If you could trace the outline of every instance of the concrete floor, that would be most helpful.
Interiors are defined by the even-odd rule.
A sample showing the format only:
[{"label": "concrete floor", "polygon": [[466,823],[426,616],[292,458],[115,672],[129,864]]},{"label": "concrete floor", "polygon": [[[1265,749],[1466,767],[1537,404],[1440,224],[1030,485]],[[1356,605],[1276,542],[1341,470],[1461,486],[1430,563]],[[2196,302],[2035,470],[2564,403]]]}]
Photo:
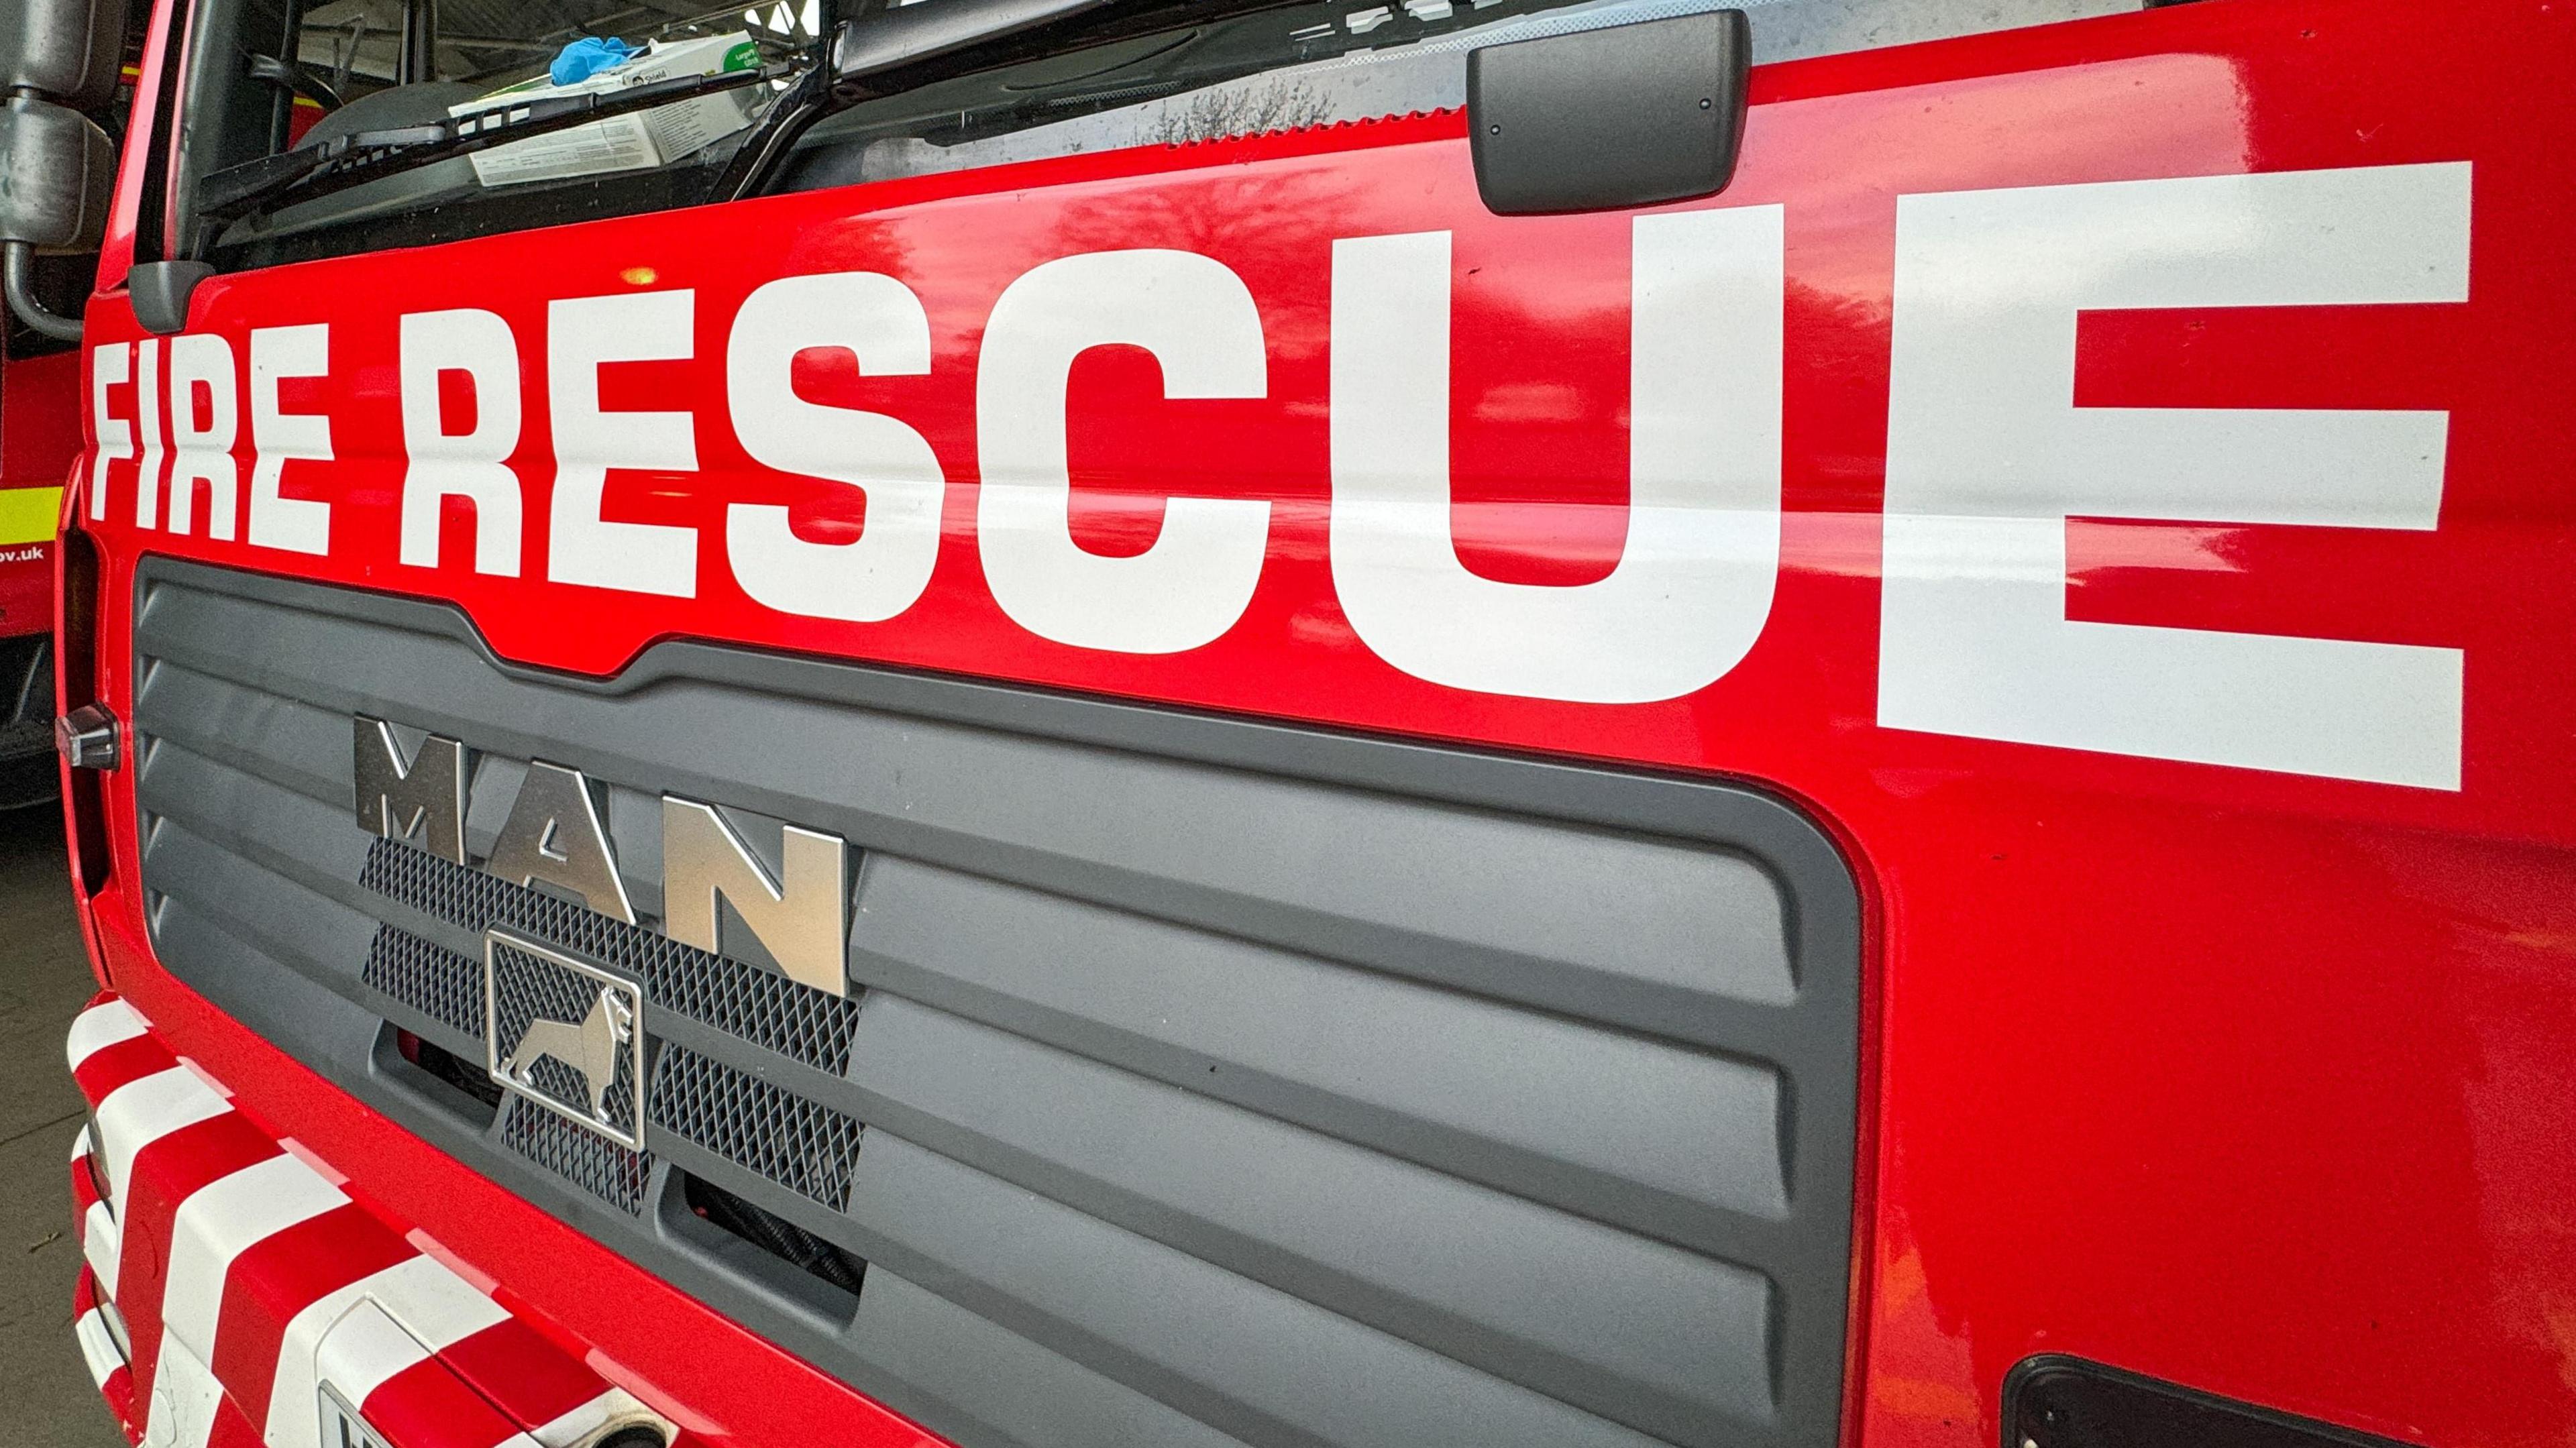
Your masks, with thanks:
[{"label": "concrete floor", "polygon": [[68,1153],[82,1119],[83,1101],[64,1067],[63,1039],[70,1020],[97,988],[82,950],[68,884],[59,811],[49,806],[0,813],[0,1444],[15,1448],[122,1448],[123,1442],[88,1376],[72,1333],[70,1303],[81,1256],[69,1222]]}]

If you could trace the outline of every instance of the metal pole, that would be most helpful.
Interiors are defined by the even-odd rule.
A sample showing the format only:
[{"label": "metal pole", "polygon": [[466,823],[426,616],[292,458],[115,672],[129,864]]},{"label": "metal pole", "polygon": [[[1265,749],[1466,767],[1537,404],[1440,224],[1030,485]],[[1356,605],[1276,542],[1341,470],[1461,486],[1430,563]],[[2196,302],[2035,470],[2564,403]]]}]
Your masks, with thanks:
[{"label": "metal pole", "polygon": [[83,323],[79,317],[64,317],[49,311],[35,295],[33,288],[33,244],[14,240],[0,245],[0,282],[10,309],[31,329],[56,340],[76,342],[82,337]]},{"label": "metal pole", "polygon": [[437,79],[435,50],[437,35],[436,0],[406,0],[404,30],[398,66],[398,82],[407,86]]}]

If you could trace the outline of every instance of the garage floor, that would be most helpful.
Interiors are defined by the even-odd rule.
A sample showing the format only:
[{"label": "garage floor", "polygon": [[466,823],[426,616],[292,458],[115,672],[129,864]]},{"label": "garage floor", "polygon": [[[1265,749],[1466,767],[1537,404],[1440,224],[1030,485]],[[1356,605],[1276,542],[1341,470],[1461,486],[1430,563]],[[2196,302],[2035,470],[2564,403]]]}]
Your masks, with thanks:
[{"label": "garage floor", "polygon": [[59,813],[50,806],[0,813],[0,1444],[22,1448],[122,1448],[123,1443],[87,1374],[70,1326],[70,1303],[81,1256],[69,1222],[68,1154],[82,1118],[82,1100],[64,1068],[63,1039],[70,1020],[97,988],[83,954],[68,886]]}]

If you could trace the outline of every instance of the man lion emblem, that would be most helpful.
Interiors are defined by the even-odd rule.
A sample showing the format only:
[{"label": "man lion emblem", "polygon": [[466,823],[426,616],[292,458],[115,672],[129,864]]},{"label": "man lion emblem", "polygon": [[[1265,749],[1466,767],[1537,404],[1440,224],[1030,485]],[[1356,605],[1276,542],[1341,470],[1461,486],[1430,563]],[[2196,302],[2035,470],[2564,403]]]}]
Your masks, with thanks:
[{"label": "man lion emblem", "polygon": [[633,1039],[634,1008],[615,987],[602,986],[587,1015],[578,1024],[543,1017],[532,1022],[500,1064],[501,1071],[521,1088],[544,1095],[531,1078],[531,1070],[539,1060],[551,1058],[582,1076],[593,1120],[606,1123],[605,1098],[610,1088],[621,1049]]}]

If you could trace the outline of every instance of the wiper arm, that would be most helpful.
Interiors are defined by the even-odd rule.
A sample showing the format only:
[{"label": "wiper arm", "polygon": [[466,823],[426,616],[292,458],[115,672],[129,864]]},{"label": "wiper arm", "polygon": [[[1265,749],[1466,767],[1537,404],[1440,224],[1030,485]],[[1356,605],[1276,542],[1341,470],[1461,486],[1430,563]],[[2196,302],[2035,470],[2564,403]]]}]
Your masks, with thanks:
[{"label": "wiper arm", "polygon": [[[222,223],[499,145],[677,101],[797,76],[742,140],[712,195],[733,200],[755,194],[802,133],[818,120],[850,105],[897,94],[973,66],[1027,34],[1097,12],[1172,12],[1192,8],[1186,0],[939,0],[938,4],[904,5],[843,23],[805,59],[751,70],[671,79],[616,92],[537,99],[428,125],[360,133],[213,172],[198,184],[197,210]],[[1220,13],[1280,5],[1288,0],[1229,0],[1204,7]]]},{"label": "wiper arm", "polygon": [[785,63],[756,70],[677,78],[620,91],[532,100],[427,125],[357,133],[316,146],[283,152],[212,173],[198,185],[197,210],[224,224],[284,204],[307,200],[453,157],[635,111],[805,72],[743,141],[714,194],[737,197],[753,189],[796,137],[820,117],[849,104],[907,88],[902,83],[877,91],[869,83],[888,73],[969,52],[1122,0],[940,0],[939,4],[899,7],[839,27],[817,62]]},{"label": "wiper arm", "polygon": [[197,210],[208,218],[227,223],[281,205],[316,198],[391,175],[501,145],[675,102],[787,78],[800,67],[789,61],[760,68],[670,79],[610,92],[540,98],[506,104],[432,124],[354,133],[313,147],[290,150],[210,173],[198,185]]},{"label": "wiper arm", "polygon": [[724,199],[742,199],[758,193],[781,160],[810,126],[838,110],[928,84],[1010,45],[1022,35],[1115,6],[1130,10],[1174,7],[1171,0],[940,0],[934,4],[904,5],[841,23],[825,48],[827,57],[772,107],[740,145],[712,194]]}]

